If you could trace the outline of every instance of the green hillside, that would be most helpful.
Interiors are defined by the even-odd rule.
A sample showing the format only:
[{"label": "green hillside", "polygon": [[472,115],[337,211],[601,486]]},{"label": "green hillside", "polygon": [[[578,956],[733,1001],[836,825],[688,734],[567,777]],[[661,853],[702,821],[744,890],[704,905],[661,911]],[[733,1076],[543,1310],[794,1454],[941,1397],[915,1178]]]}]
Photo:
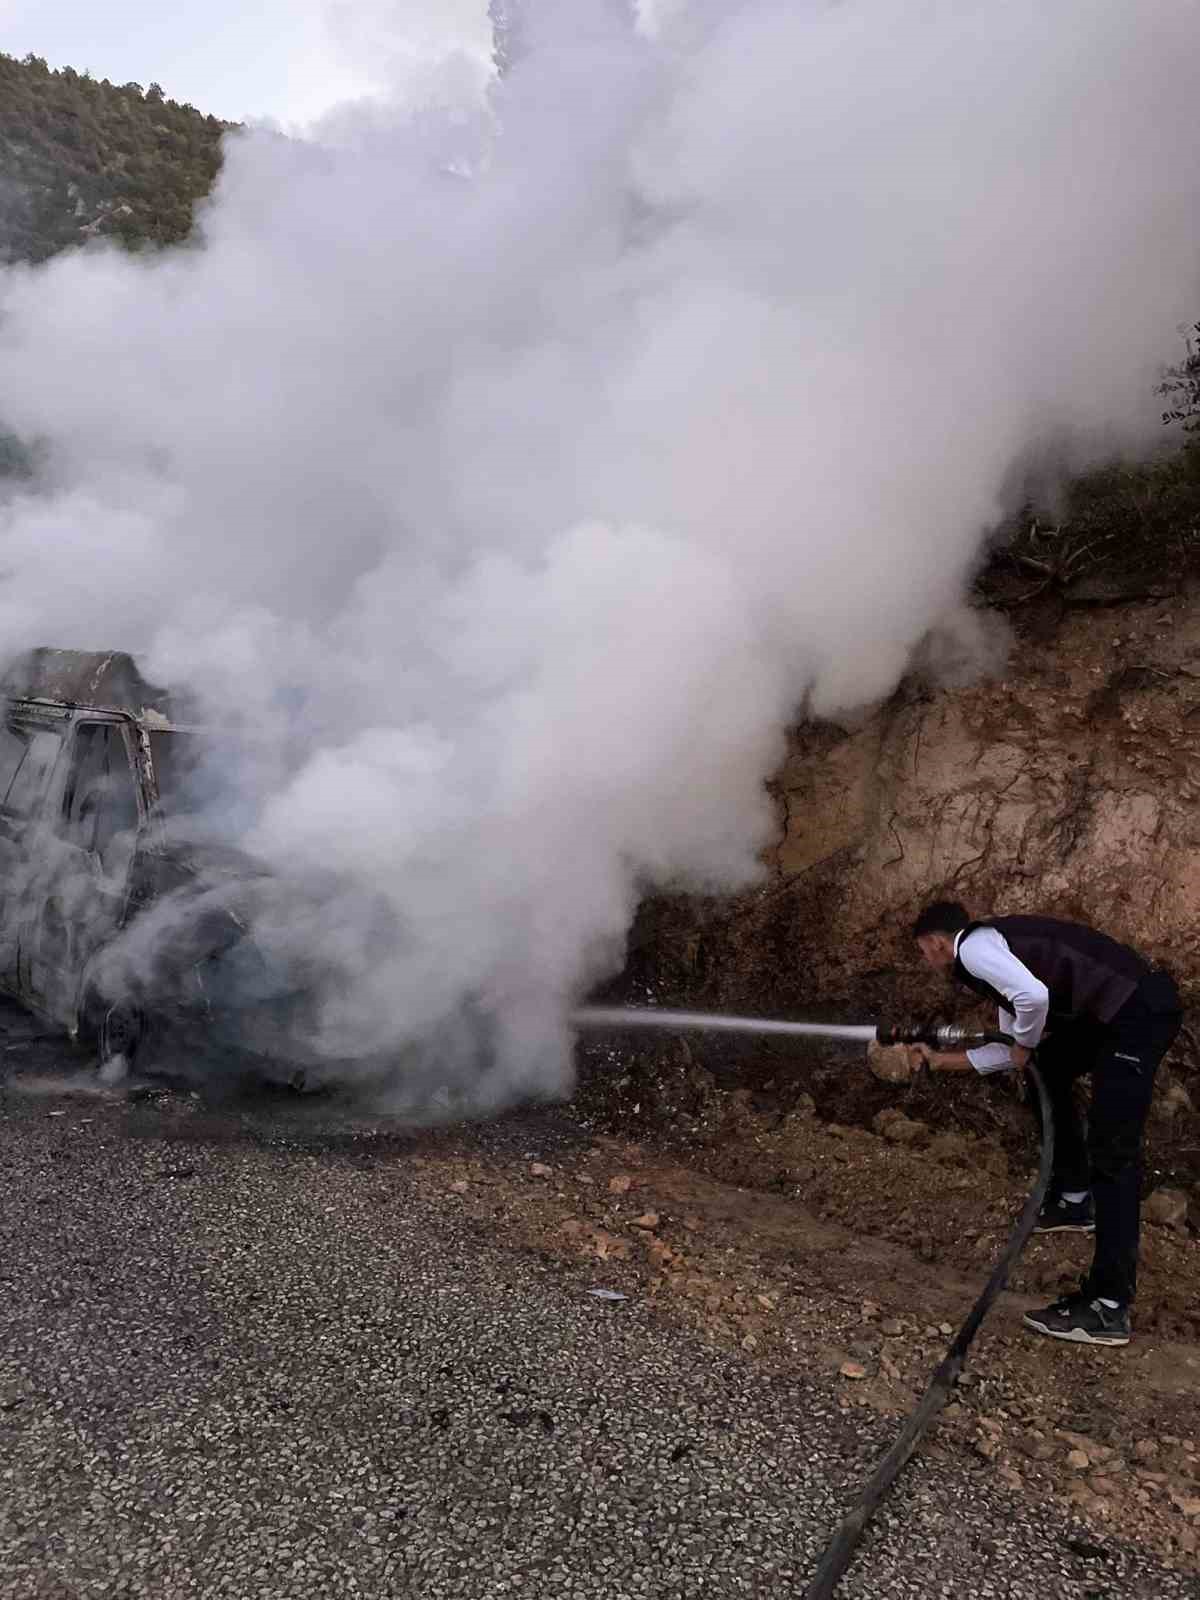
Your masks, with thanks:
[{"label": "green hillside", "polygon": [[180,241],[190,232],[194,203],[209,191],[220,165],[220,138],[230,125],[167,98],[155,83],[144,89],[134,82],[119,86],[67,69],[53,72],[41,58],[30,56],[21,61],[0,54],[0,261],[38,261],[97,235],[114,235],[131,247]]}]

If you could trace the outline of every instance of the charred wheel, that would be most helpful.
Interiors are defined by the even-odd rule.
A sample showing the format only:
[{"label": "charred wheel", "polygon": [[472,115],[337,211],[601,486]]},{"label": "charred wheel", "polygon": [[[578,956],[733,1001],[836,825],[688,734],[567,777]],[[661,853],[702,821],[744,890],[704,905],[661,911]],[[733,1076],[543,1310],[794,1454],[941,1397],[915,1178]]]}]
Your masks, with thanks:
[{"label": "charred wheel", "polygon": [[146,1021],[143,1009],[130,998],[112,1000],[92,991],[82,1009],[80,1025],[80,1036],[84,1044],[96,1052],[98,1073],[103,1081],[120,1081],[132,1068],[145,1039]]}]

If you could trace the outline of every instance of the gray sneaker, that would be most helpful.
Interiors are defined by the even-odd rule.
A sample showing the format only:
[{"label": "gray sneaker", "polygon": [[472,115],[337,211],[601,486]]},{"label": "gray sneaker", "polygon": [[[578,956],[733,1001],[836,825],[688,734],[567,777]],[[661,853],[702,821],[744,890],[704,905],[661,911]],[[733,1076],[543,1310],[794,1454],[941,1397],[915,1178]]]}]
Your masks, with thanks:
[{"label": "gray sneaker", "polygon": [[1111,1308],[1084,1294],[1079,1293],[1067,1297],[1040,1311],[1026,1313],[1023,1323],[1035,1332],[1064,1341],[1110,1346],[1123,1346],[1131,1341],[1131,1329],[1128,1309],[1125,1305]]}]

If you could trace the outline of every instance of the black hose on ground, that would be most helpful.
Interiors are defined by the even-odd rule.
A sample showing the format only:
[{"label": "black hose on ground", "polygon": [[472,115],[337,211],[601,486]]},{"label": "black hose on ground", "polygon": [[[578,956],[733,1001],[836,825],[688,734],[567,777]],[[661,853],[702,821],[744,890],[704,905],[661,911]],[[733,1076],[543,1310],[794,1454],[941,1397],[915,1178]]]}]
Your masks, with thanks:
[{"label": "black hose on ground", "polygon": [[816,1573],[805,1592],[804,1600],[829,1600],[848,1567],[870,1519],[945,1402],[964,1367],[967,1352],[986,1315],[1004,1287],[1010,1271],[1032,1233],[1050,1184],[1054,1138],[1053,1117],[1043,1078],[1032,1063],[1026,1069],[1036,1091],[1039,1108],[1042,1145],[1038,1176],[1018,1221],[985,1286],[935,1372],[921,1400],[893,1445],[880,1461],[851,1512],[846,1516],[825,1550]]}]

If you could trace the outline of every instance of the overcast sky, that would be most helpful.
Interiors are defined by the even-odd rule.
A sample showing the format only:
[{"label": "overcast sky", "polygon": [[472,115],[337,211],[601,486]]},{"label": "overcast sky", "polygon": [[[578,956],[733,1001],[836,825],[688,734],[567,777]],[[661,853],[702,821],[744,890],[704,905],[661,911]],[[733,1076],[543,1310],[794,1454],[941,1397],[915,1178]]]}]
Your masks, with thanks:
[{"label": "overcast sky", "polygon": [[487,51],[486,0],[252,0],[206,0],[206,4],[169,5],[160,0],[0,0],[0,51],[18,57],[32,51],[56,67],[68,65],[117,82],[160,83],[168,96],[225,118],[267,117],[286,123],[306,122],[347,97],[376,92],[457,45],[479,56]]}]

